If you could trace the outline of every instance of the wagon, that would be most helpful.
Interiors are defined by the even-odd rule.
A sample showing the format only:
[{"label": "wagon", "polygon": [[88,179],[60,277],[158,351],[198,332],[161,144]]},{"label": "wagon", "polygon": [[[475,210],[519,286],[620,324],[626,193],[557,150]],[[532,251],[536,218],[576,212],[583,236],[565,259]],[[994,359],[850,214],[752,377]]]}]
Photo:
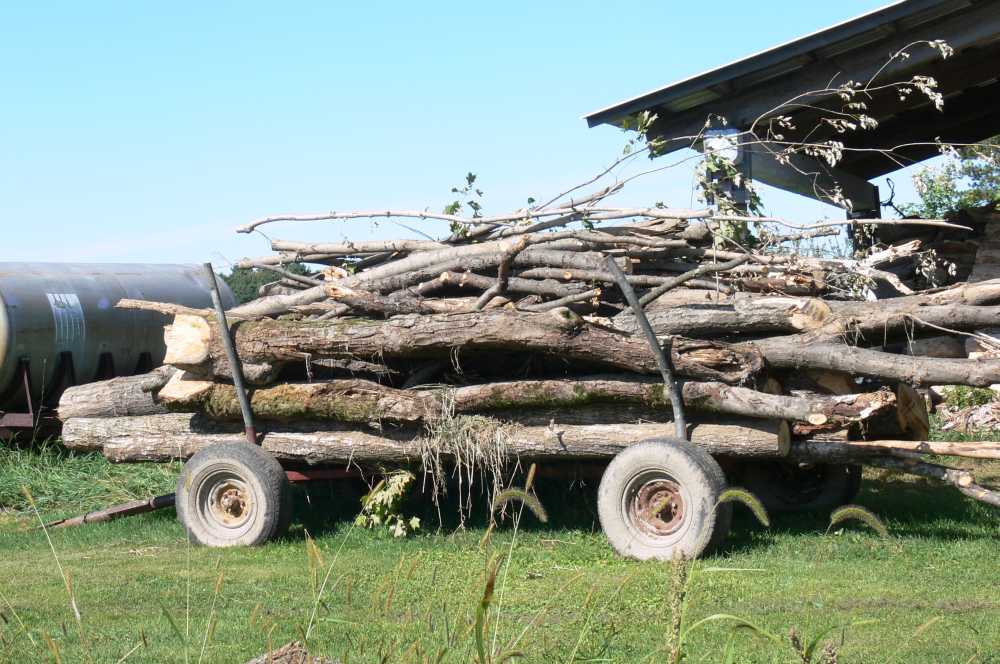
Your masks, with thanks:
[{"label": "wagon", "polygon": [[[862,468],[855,464],[758,462],[729,464],[728,473],[707,450],[686,440],[683,410],[676,396],[674,415],[675,436],[657,436],[629,442],[606,463],[588,466],[599,474],[598,511],[601,526],[613,548],[624,556],[642,560],[651,559],[694,558],[716,546],[727,536],[732,516],[732,505],[722,499],[730,477],[737,476],[773,509],[806,509],[833,508],[851,500],[859,489]],[[242,413],[247,440],[208,446],[194,454],[185,465],[177,484],[176,513],[193,540],[208,546],[259,545],[282,533],[292,520],[289,482],[339,478],[351,473],[340,468],[286,468],[271,453],[259,447],[250,402],[243,387],[241,363],[230,335],[223,336]],[[645,332],[660,363],[667,389],[675,399],[677,391],[666,359],[646,321]],[[217,318],[223,324],[226,316],[216,298]],[[634,300],[634,295],[623,278],[623,290]],[[641,307],[633,306],[642,322]]]},{"label": "wagon", "polygon": [[[862,464],[901,471],[947,481],[969,496],[1000,507],[1000,494],[978,486],[969,472],[926,462],[924,453],[1000,459],[1000,444],[927,442],[927,409],[915,390],[901,383],[895,394],[884,389],[840,396],[789,397],[717,382],[674,382],[671,364],[638,305],[630,302],[646,338],[630,337],[631,354],[639,343],[662,379],[632,373],[616,379],[543,379],[505,384],[532,394],[507,394],[501,382],[471,385],[439,392],[401,389],[353,379],[283,384],[253,390],[254,409],[243,383],[245,371],[261,371],[262,365],[243,365],[218,296],[214,313],[178,314],[169,335],[177,348],[193,338],[200,357],[211,344],[210,362],[233,383],[206,381],[172,370],[68,391],[60,403],[64,444],[77,450],[101,450],[110,460],[122,462],[188,458],[173,497],[126,507],[125,512],[176,503],[177,513],[194,541],[210,546],[256,545],[279,535],[291,521],[290,483],[355,476],[362,467],[423,464],[428,439],[409,426],[387,431],[364,426],[372,415],[394,422],[427,424],[428,413],[441,412],[442,400],[465,403],[467,413],[479,414],[482,398],[500,392],[504,404],[532,402],[540,394],[554,409],[554,418],[532,424],[518,412],[517,430],[488,452],[499,459],[540,462],[541,472],[558,472],[568,461],[579,472],[599,477],[597,514],[612,546],[623,555],[643,560],[699,556],[724,539],[730,526],[732,508],[724,493],[731,484],[747,488],[770,510],[829,510],[852,500],[858,491]],[[641,400],[644,423],[573,425],[572,419],[586,420],[598,407],[580,407],[580,389]],[[863,421],[873,431],[881,418],[893,419],[889,431],[902,431],[910,440],[846,438],[845,422]],[[719,405],[709,421],[686,424],[684,402]],[[718,412],[741,414],[743,425],[726,425]],[[321,413],[322,422],[295,421],[296,413]],[[255,420],[267,406],[272,416],[258,433]],[[611,403],[611,421],[621,423],[622,403]],[[436,449],[442,457],[460,457],[462,449]],[[276,322],[254,322],[252,329],[272,330]],[[635,297],[624,277],[619,285],[630,301]],[[506,425],[503,419],[481,418],[498,429]],[[164,402],[182,406],[181,412],[166,412]],[[788,419],[794,420],[798,432],[794,439]],[[138,303],[159,310],[168,305]]]}]

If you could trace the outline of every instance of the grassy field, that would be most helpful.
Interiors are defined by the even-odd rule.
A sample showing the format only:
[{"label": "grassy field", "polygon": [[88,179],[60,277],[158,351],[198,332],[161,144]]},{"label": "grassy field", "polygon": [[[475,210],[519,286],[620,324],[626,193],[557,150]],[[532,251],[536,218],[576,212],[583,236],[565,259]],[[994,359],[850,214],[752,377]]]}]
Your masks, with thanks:
[{"label": "grassy field", "polygon": [[[596,524],[593,489],[547,481],[538,488],[554,518],[545,526],[526,514],[515,537],[508,521],[483,547],[483,516],[477,516],[462,530],[453,527],[401,540],[351,527],[359,493],[318,485],[297,497],[306,522],[297,524],[286,539],[261,548],[219,551],[190,546],[170,511],[102,525],[51,532],[51,546],[20,487],[29,487],[44,520],[114,501],[171,489],[175,468],[161,466],[115,467],[94,456],[66,456],[53,449],[30,453],[0,450],[0,571],[0,662],[241,662],[292,640],[308,639],[310,651],[349,662],[398,661],[472,662],[476,657],[476,619],[490,559],[499,553],[501,565],[484,629],[484,649],[493,653],[520,652],[524,661],[665,662],[677,620],[683,632],[707,616],[730,614],[755,625],[751,629],[730,618],[715,618],[688,631],[682,648],[687,662],[803,662],[791,645],[791,630],[803,644],[824,633],[813,662],[826,642],[835,644],[840,662],[1000,662],[1000,514],[941,486],[869,474],[858,502],[874,510],[891,529],[889,540],[854,525],[825,535],[828,515],[776,516],[772,529],[761,528],[742,507],[724,552],[690,565],[627,562],[612,554]],[[977,466],[982,481],[1000,483],[1000,465]],[[418,502],[410,507],[436,525],[433,511]]]}]

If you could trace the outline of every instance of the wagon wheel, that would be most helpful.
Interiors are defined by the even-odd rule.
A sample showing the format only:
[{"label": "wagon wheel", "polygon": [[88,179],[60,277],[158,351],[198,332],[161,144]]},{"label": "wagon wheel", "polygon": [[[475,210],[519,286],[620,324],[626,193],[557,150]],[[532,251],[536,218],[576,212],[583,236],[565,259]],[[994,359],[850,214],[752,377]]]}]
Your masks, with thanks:
[{"label": "wagon wheel", "polygon": [[261,544],[283,533],[289,524],[292,504],[289,485],[284,472],[277,460],[258,447],[247,443],[228,443],[208,447],[195,454],[185,465],[178,482],[176,494],[176,507],[179,520],[186,528],[192,540],[206,546],[219,547]]},{"label": "wagon wheel", "polygon": [[838,464],[800,464],[777,461],[756,461],[745,465],[742,474],[742,483],[745,488],[759,498],[769,512],[791,512],[830,511],[853,501],[861,487],[861,466]]},{"label": "wagon wheel", "polygon": [[706,452],[686,441],[664,438],[645,441],[624,449],[609,464],[603,475],[598,491],[598,513],[602,527],[611,544],[621,555],[642,560],[653,559],[694,558],[721,542],[728,532],[731,520],[731,504],[718,504],[719,497],[726,487],[725,477],[717,462]]}]

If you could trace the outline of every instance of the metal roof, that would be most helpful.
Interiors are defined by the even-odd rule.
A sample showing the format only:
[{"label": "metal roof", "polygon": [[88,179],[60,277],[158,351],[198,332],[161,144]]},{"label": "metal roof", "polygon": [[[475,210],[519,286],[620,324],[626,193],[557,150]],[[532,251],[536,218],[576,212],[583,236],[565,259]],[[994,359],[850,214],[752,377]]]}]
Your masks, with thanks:
[{"label": "metal roof", "polygon": [[[944,112],[934,109],[925,97],[916,94],[901,102],[895,94],[870,101],[868,113],[879,121],[878,129],[837,137],[850,147],[892,147],[911,142],[932,142],[938,137],[947,142],[975,142],[1000,133],[1000,0],[904,0],[740,60],[594,112],[584,117],[590,126],[616,124],[641,111],[650,110],[659,116],[650,133],[666,139],[697,135],[711,114],[725,116],[730,126],[742,129],[799,93],[829,87],[830,81],[866,80],[876,73],[893,53],[916,41],[942,39],[954,48],[956,54],[943,61],[935,50],[925,46],[908,49],[911,57],[893,62],[881,75],[887,80],[899,81],[916,73],[935,77],[945,98]],[[836,176],[853,182],[855,193],[862,196],[868,180],[937,154],[936,147],[924,145],[897,150],[896,160],[870,152],[846,152]],[[755,161],[753,178],[810,196],[813,188],[771,165]],[[804,107],[791,113],[797,126],[812,130],[811,141],[821,137],[813,131],[818,112]],[[667,152],[691,146],[691,138],[669,141]],[[810,98],[811,105],[822,105],[822,99]]]}]

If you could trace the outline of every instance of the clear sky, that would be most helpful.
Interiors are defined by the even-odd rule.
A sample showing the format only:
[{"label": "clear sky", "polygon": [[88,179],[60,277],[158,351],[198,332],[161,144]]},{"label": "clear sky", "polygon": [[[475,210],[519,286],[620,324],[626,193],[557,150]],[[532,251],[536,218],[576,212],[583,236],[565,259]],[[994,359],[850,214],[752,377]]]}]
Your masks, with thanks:
[{"label": "clear sky", "polygon": [[[506,211],[592,175],[620,152],[625,137],[615,128],[586,129],[585,113],[876,8],[872,0],[828,2],[570,2],[211,2],[4,2],[0,8],[0,260],[217,262],[268,252],[263,237],[235,235],[235,226],[270,214],[375,207],[440,208],[452,198],[448,191],[470,170],[479,174],[487,212]],[[691,204],[691,172],[671,171],[640,186],[622,202]],[[325,240],[373,236],[366,222],[271,228],[274,237]],[[791,195],[767,193],[764,200],[772,213],[841,217],[840,211]],[[410,236],[409,230],[382,226],[374,234]]]}]

